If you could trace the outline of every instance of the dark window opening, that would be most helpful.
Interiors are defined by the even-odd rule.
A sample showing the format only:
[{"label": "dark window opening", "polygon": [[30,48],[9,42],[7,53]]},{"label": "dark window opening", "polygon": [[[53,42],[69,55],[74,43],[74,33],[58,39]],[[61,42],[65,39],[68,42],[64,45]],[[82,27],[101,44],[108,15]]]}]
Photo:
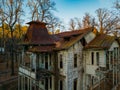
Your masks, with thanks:
[{"label": "dark window opening", "polygon": [[74,67],[77,67],[77,54],[74,54]]},{"label": "dark window opening", "polygon": [[41,84],[44,85],[44,80],[41,80]]},{"label": "dark window opening", "polygon": [[46,53],[45,58],[45,69],[48,69],[48,55]]},{"label": "dark window opening", "polygon": [[112,65],[113,61],[113,51],[110,51],[110,62]]},{"label": "dark window opening", "polygon": [[48,78],[45,78],[45,90],[48,90]]},{"label": "dark window opening", "polygon": [[50,88],[52,88],[52,77],[50,77]]},{"label": "dark window opening", "polygon": [[25,77],[25,90],[29,89],[28,88],[27,83],[27,77]]},{"label": "dark window opening", "polygon": [[49,56],[50,66],[51,64],[51,53]]},{"label": "dark window opening", "polygon": [[66,41],[69,41],[70,39],[70,37],[64,37],[65,42]]},{"label": "dark window opening", "polygon": [[37,54],[36,63],[36,67],[39,68],[39,54]]},{"label": "dark window opening", "polygon": [[85,39],[86,38],[82,38],[80,41],[83,46],[85,46],[87,43]]},{"label": "dark window opening", "polygon": [[77,90],[77,79],[74,79],[73,88],[75,90]]},{"label": "dark window opening", "polygon": [[94,52],[92,52],[91,55],[91,61],[92,59],[91,63],[93,66],[94,62]]},{"label": "dark window opening", "polygon": [[41,54],[41,62],[43,65],[44,61],[44,54]]},{"label": "dark window opening", "polygon": [[60,90],[63,90],[63,83],[61,79],[60,82]]},{"label": "dark window opening", "polygon": [[60,68],[63,68],[63,58],[61,54],[60,57]]},{"label": "dark window opening", "polygon": [[96,52],[96,55],[97,65],[99,65],[99,52]]},{"label": "dark window opening", "polygon": [[110,57],[110,53],[111,52],[107,51],[106,56],[106,65],[107,69],[111,68],[109,66]]},{"label": "dark window opening", "polygon": [[91,80],[93,86],[94,82],[94,77],[92,75],[92,82]]}]

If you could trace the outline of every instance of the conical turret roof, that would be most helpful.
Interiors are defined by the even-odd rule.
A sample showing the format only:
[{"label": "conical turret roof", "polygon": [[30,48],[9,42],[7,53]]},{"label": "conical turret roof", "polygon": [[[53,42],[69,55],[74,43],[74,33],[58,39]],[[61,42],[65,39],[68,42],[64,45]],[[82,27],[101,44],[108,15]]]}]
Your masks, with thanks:
[{"label": "conical turret roof", "polygon": [[26,23],[30,25],[27,31],[26,36],[24,42],[28,44],[33,44],[46,45],[50,45],[54,44],[54,41],[49,34],[47,28],[46,27],[46,23],[38,21],[33,21]]}]

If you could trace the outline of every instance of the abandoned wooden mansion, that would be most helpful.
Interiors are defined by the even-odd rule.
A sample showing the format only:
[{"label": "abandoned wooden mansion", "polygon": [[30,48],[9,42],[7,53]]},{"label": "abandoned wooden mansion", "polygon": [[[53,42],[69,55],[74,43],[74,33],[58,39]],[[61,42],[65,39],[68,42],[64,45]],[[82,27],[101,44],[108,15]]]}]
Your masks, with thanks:
[{"label": "abandoned wooden mansion", "polygon": [[[29,25],[26,35],[23,42],[21,44],[22,47],[21,52],[21,60],[19,63],[18,87],[18,90],[112,90],[112,89],[117,87],[120,83],[120,46],[119,39],[116,37],[104,34],[95,33],[96,29],[94,28],[87,28],[79,30],[62,32],[58,34],[49,34],[46,27],[46,23],[41,22],[37,21],[33,21],[28,23]],[[109,87],[105,86],[106,83]],[[108,89],[103,89],[106,88]]]}]

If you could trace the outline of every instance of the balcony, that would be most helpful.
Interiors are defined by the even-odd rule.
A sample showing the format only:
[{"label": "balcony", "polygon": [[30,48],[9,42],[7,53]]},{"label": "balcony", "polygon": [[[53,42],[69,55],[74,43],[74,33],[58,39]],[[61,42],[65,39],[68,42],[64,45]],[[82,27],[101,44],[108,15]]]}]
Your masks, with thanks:
[{"label": "balcony", "polygon": [[36,79],[36,75],[35,72],[34,72],[29,68],[25,66],[20,65],[19,68],[19,74],[24,74],[31,77],[31,78]]},{"label": "balcony", "polygon": [[20,65],[19,68],[19,74],[23,74],[28,76],[34,79],[40,80],[41,79],[45,79],[43,78],[49,77],[54,74],[53,71],[52,67],[48,67],[48,69],[45,69],[43,65],[42,66],[41,68],[34,68],[34,69],[27,66],[29,65],[24,66],[26,65]]}]

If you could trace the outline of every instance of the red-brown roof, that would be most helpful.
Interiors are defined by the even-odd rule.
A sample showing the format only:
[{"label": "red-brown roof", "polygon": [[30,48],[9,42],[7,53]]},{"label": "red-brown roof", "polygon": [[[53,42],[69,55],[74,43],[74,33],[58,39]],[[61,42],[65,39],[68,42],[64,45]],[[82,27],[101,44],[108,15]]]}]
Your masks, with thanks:
[{"label": "red-brown roof", "polygon": [[99,49],[106,49],[110,48],[111,45],[115,39],[113,36],[108,35],[104,34],[99,34],[101,35],[96,36],[96,38],[92,40],[89,44],[85,46],[85,49],[91,49],[89,48],[96,49],[94,48]]},{"label": "red-brown roof", "polygon": [[25,45],[33,45],[32,48],[29,48],[29,51],[34,52],[50,52],[54,50],[57,50],[66,49],[73,45],[74,44],[78,41],[85,35],[89,32],[92,31],[93,28],[88,28],[79,30],[71,31],[64,32],[57,34],[53,35],[49,35],[49,34],[45,25],[46,25],[45,23],[37,21],[34,21],[27,23],[30,24],[30,25],[27,32],[24,42]]},{"label": "red-brown roof", "polygon": [[[56,42],[56,49],[59,50],[63,49],[67,49],[77,42],[78,41],[84,37],[87,33],[92,32],[93,28],[86,28],[84,29],[72,31],[64,32],[57,34],[58,38],[59,36],[59,40],[60,41]],[[68,39],[70,40],[65,40]]]},{"label": "red-brown roof", "polygon": [[48,33],[46,26],[45,27],[46,24],[42,22],[37,21],[34,21],[27,23],[30,24],[30,25],[27,31],[24,41],[25,44],[34,44],[43,45],[47,45],[54,44],[54,40],[52,39]]},{"label": "red-brown roof", "polygon": [[30,52],[52,52],[54,48],[54,46],[52,45],[50,46],[34,46],[34,47],[29,49]]}]

